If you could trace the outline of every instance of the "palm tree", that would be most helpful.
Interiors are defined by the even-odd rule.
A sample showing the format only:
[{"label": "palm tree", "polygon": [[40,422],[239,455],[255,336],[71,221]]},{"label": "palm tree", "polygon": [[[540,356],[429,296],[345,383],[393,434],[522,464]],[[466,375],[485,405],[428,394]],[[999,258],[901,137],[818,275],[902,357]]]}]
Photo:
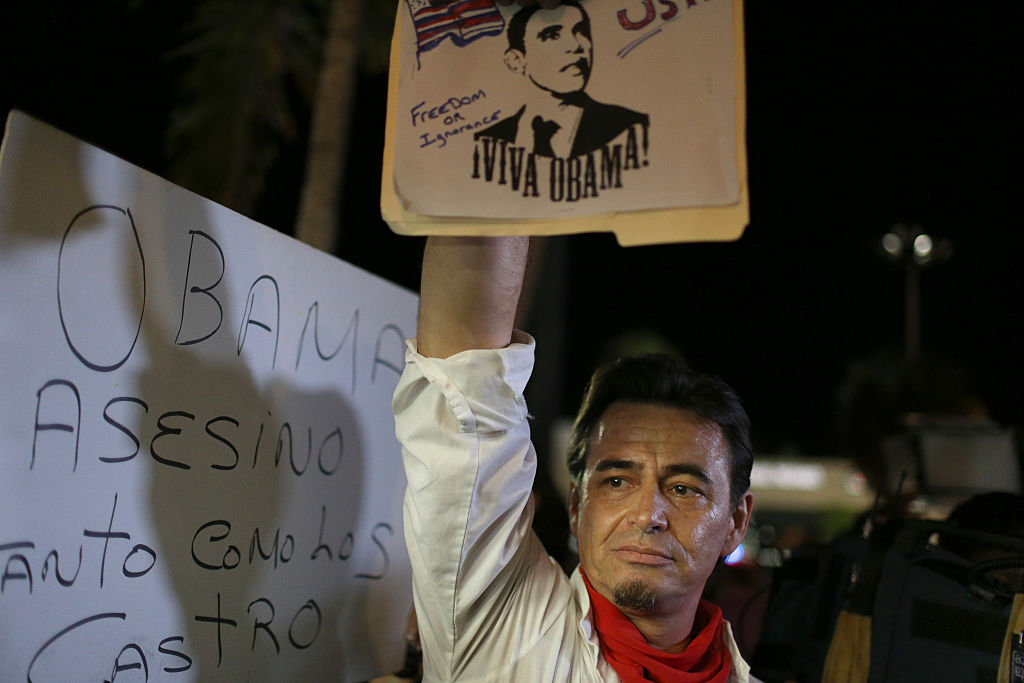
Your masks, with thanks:
[{"label": "palm tree", "polygon": [[297,144],[304,116],[312,116],[306,158],[306,170],[295,236],[318,248],[332,252],[337,246],[339,202],[349,130],[349,117],[359,58],[367,70],[378,71],[387,67],[387,48],[397,0],[375,0],[364,5],[363,0],[200,0],[188,32],[191,38],[172,55],[189,61],[182,84],[182,103],[173,114],[168,135],[172,180],[242,213],[252,213],[265,185],[267,175],[285,145]]}]

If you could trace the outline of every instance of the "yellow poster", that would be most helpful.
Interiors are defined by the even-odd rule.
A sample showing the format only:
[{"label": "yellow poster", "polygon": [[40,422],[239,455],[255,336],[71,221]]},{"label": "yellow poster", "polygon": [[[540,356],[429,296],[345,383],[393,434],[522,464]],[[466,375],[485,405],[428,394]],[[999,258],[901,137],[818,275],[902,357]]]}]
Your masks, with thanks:
[{"label": "yellow poster", "polygon": [[744,132],[742,13],[741,0],[592,0],[564,3],[556,9],[500,7],[491,0],[402,0],[393,41],[381,213],[396,232],[410,234],[557,234],[613,230],[624,245],[671,241],[736,239],[748,218]]}]

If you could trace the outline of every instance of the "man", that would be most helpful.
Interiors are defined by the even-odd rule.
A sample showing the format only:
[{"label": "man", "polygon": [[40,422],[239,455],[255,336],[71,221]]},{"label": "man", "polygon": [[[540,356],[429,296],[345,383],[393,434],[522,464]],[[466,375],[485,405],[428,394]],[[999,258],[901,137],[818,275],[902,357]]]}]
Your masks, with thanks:
[{"label": "man", "polygon": [[395,394],[394,408],[408,481],[404,511],[426,680],[521,681],[748,681],[748,670],[717,607],[700,601],[702,589],[714,565],[738,545],[748,525],[752,503],[749,487],[750,455],[746,417],[734,394],[718,380],[695,374],[679,361],[655,358],[624,361],[596,374],[579,414],[568,460],[574,481],[570,497],[570,527],[579,544],[580,566],[568,579],[533,534],[531,489],[536,466],[522,393],[533,364],[533,339],[512,329],[527,255],[527,238],[430,238],[425,249],[417,340],[410,340],[406,368]]},{"label": "man", "polygon": [[475,133],[475,138],[490,137],[523,146],[539,156],[573,157],[596,151],[634,125],[648,126],[648,116],[623,107],[596,102],[584,92],[589,79],[593,63],[593,49],[589,16],[577,2],[570,0],[556,8],[546,9],[537,4],[522,8],[509,20],[507,32],[508,46],[504,56],[506,66],[532,83],[530,100],[513,115]]}]

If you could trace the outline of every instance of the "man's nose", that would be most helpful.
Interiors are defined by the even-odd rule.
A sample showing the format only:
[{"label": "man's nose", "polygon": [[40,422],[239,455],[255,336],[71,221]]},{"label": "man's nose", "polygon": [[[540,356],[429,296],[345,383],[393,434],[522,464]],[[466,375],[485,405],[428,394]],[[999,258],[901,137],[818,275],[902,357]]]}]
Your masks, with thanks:
[{"label": "man's nose", "polygon": [[639,530],[644,533],[659,533],[665,531],[668,525],[667,512],[668,502],[659,487],[652,486],[639,493],[634,523]]}]

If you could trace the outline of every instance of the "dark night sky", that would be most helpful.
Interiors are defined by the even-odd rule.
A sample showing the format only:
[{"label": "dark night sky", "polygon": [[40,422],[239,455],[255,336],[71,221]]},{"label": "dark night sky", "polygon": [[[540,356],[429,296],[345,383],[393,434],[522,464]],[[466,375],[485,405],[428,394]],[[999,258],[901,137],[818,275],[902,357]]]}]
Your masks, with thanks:
[{"label": "dark night sky", "polygon": [[[836,450],[833,428],[837,387],[852,360],[883,350],[899,350],[903,342],[903,274],[879,256],[877,241],[896,221],[913,222],[954,243],[953,259],[922,274],[923,348],[965,368],[974,389],[1000,423],[1024,424],[1019,323],[1024,283],[1018,264],[1024,244],[1020,195],[1024,67],[1019,38],[1024,28],[1024,2],[909,0],[897,2],[835,2],[748,0],[746,10],[751,224],[739,243],[619,249],[611,236],[595,235],[566,238],[568,284],[567,343],[575,350],[564,359],[566,404],[574,402],[604,340],[637,326],[658,331],[701,367],[724,376],[744,396],[754,423],[755,445],[770,451],[790,444],[816,455]],[[162,57],[178,41],[193,4],[149,2],[132,11],[129,2],[99,1],[27,3],[5,9],[0,54],[0,109],[16,107],[154,172],[166,175],[163,135],[181,66]],[[362,77],[345,198],[342,258],[415,289],[421,240],[395,237],[381,224],[376,199],[384,110],[384,78]],[[264,201],[253,218],[287,231],[295,209],[303,147],[287,151],[269,179],[275,201]]]}]

